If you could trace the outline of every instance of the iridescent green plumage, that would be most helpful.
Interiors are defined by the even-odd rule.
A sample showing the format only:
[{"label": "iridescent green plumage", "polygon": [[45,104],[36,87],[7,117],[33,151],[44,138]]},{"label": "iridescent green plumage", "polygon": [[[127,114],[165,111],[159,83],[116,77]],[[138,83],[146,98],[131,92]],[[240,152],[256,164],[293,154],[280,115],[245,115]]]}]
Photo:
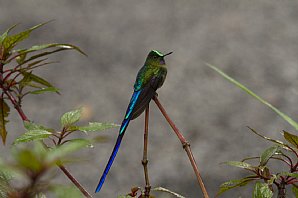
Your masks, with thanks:
[{"label": "iridescent green plumage", "polygon": [[156,90],[162,86],[165,80],[167,72],[166,66],[164,58],[167,55],[171,54],[173,52],[163,55],[160,51],[152,50],[148,55],[145,62],[144,66],[138,72],[134,86],[134,92],[132,96],[125,115],[124,119],[120,128],[119,134],[115,145],[112,153],[97,187],[95,192],[99,192],[103,184],[111,166],[115,158],[119,148],[126,129],[130,121],[134,119],[140,115],[145,109],[151,100],[156,94]]}]

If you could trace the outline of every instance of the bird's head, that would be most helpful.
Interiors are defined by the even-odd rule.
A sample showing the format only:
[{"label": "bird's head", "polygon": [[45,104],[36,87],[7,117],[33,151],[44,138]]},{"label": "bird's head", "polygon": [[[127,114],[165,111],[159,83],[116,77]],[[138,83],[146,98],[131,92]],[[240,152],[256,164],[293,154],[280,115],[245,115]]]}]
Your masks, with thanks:
[{"label": "bird's head", "polygon": [[165,62],[164,57],[173,53],[174,52],[168,52],[170,53],[163,54],[160,52],[156,50],[152,50],[148,55],[146,61],[146,63],[151,65],[158,66],[165,66]]}]

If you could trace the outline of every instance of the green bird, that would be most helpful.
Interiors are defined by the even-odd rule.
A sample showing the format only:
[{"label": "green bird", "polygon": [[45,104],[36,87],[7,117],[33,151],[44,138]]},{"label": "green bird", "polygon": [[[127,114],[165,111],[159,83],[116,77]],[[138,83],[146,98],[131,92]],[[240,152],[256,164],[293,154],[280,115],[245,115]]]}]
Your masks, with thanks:
[{"label": "green bird", "polygon": [[156,90],[162,86],[165,80],[167,74],[167,70],[165,62],[164,57],[172,53],[163,54],[156,50],[152,50],[148,55],[145,62],[143,67],[138,72],[134,86],[134,91],[129,104],[123,121],[120,128],[118,137],[115,145],[111,155],[104,171],[99,182],[95,192],[99,192],[111,167],[114,160],[118,151],[123,137],[125,133],[127,127],[130,121],[136,118],[142,114],[151,100],[156,94]]}]

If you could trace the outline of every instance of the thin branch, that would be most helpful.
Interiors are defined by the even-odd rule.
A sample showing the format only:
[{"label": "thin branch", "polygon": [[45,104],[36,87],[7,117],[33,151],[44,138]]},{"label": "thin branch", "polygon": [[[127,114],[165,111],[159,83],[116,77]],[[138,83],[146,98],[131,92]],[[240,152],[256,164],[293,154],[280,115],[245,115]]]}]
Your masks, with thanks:
[{"label": "thin branch", "polygon": [[12,103],[13,104],[15,109],[17,110],[23,121],[29,121],[29,120],[25,114],[24,113],[22,109],[14,97],[10,92],[5,89],[2,89],[6,96],[8,96],[9,99]]},{"label": "thin branch", "polygon": [[179,130],[175,125],[173,121],[172,121],[163,107],[156,96],[154,96],[153,99],[156,104],[160,110],[163,115],[166,119],[176,134],[180,141],[189,158],[190,161],[195,173],[200,186],[203,194],[204,196],[204,198],[209,198],[209,196],[206,189],[202,179],[196,163],[190,148],[190,145],[184,137]]},{"label": "thin branch", "polygon": [[93,198],[92,197],[82,186],[70,173],[63,165],[58,165],[59,167],[64,173],[73,183],[82,193],[85,197],[89,198]]},{"label": "thin branch", "polygon": [[147,151],[148,149],[148,132],[149,114],[149,103],[145,111],[145,121],[144,138],[144,144],[143,157],[142,164],[144,168],[145,182],[146,183],[145,190],[145,198],[149,198],[150,196],[150,190],[151,188],[149,180],[148,169],[147,167],[148,163]]}]

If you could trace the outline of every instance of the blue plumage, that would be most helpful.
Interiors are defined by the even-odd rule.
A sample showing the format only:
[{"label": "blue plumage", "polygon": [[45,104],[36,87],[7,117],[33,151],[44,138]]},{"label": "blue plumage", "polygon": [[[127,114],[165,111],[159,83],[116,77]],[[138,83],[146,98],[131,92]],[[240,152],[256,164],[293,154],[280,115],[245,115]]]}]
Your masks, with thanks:
[{"label": "blue plumage", "polygon": [[138,90],[140,91],[135,91],[133,94],[127,109],[125,117],[122,123],[120,128],[118,137],[115,145],[109,160],[108,162],[101,178],[95,192],[99,192],[111,167],[119,149],[123,137],[126,129],[131,119],[132,113],[137,101],[140,94],[142,90]]}]

